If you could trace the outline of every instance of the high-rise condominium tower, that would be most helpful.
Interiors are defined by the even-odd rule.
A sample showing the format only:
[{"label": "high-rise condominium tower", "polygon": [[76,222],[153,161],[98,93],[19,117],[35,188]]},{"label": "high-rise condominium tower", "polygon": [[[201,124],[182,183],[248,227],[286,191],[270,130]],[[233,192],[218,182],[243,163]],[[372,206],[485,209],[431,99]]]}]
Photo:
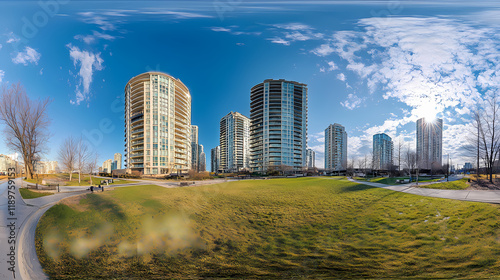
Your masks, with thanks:
[{"label": "high-rise condominium tower", "polygon": [[309,168],[315,168],[315,151],[314,151],[311,149],[307,149],[306,154],[306,167]]},{"label": "high-rise condominium tower", "polygon": [[230,112],[220,120],[220,169],[226,172],[236,172],[248,167],[249,161],[249,139],[250,119],[237,112]]},{"label": "high-rise condominium tower", "polygon": [[199,171],[199,152],[200,154],[199,147],[199,139],[198,135],[199,131],[198,126],[192,124],[191,129],[191,169],[197,171]]},{"label": "high-rise condominium tower", "polygon": [[116,168],[114,169],[122,169],[122,155],[119,153],[115,153],[114,156],[114,160],[116,163]]},{"label": "high-rise condominium tower", "polygon": [[441,168],[442,162],[442,137],[443,119],[427,120],[424,118],[417,120],[416,128],[417,130],[417,159],[419,168],[426,169]]},{"label": "high-rise condominium tower", "polygon": [[220,160],[220,146],[218,146],[216,147],[211,149],[211,172],[219,172]]},{"label": "high-rise condominium tower", "polygon": [[347,133],[342,125],[336,123],[328,126],[325,131],[325,170],[346,170],[347,166]]},{"label": "high-rise condominium tower", "polygon": [[250,117],[251,121],[250,134],[250,166],[253,171],[262,172],[266,172],[270,168],[278,168],[282,166],[290,167],[295,170],[299,170],[304,167],[306,162],[307,122],[307,85],[292,81],[269,79],[252,87],[251,92]]},{"label": "high-rise condominium tower", "polygon": [[187,172],[191,167],[191,96],[188,89],[180,80],[162,72],[147,72],[132,78],[125,87],[125,116],[126,164],[128,170],[142,172],[146,174],[167,174],[181,172]]},{"label": "high-rise condominium tower", "polygon": [[374,169],[379,170],[388,170],[392,167],[393,161],[393,143],[391,137],[384,133],[382,133],[373,135],[373,157]]}]

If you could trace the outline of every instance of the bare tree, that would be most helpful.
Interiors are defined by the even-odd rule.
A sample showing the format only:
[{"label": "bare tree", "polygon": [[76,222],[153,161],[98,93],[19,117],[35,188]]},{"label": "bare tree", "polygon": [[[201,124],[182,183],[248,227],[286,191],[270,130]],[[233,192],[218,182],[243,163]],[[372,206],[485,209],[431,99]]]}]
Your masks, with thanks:
[{"label": "bare tree", "polygon": [[404,141],[401,137],[400,135],[398,138],[398,140],[396,146],[396,151],[395,151],[397,159],[398,165],[398,171],[402,170],[401,169],[401,155],[403,151]]},{"label": "bare tree", "polygon": [[78,170],[79,179],[79,183],[81,183],[81,175],[82,171],[86,168],[87,162],[90,155],[89,153],[89,149],[86,143],[84,142],[82,136],[78,141],[77,145],[76,162],[76,166]]},{"label": "bare tree", "polygon": [[11,149],[20,153],[23,159],[26,177],[32,180],[34,172],[34,163],[41,158],[41,155],[45,148],[49,138],[48,128],[50,120],[46,112],[48,106],[51,102],[49,98],[42,100],[30,100],[22,86],[19,82],[18,84],[13,84],[10,88],[5,86],[2,88],[2,92],[0,96],[0,121],[5,124],[4,137],[7,146]]},{"label": "bare tree", "polygon": [[411,175],[416,168],[418,163],[417,156],[416,152],[412,150],[408,147],[405,153],[404,158],[406,166],[408,169]]},{"label": "bare tree", "polygon": [[473,117],[472,126],[469,132],[471,136],[468,141],[470,150],[475,148],[477,153],[477,174],[479,179],[479,162],[481,159],[484,163],[488,178],[491,183],[493,182],[493,174],[494,164],[499,155],[500,149],[500,107],[498,93],[494,93],[479,107],[473,113]]},{"label": "bare tree", "polygon": [[89,153],[89,155],[87,163],[87,169],[89,173],[90,186],[91,184],[92,186],[92,173],[98,169],[98,158],[99,156],[97,152],[92,152],[94,153]]},{"label": "bare tree", "polygon": [[348,159],[347,165],[346,172],[348,176],[354,176],[354,170],[355,160],[352,156],[350,159]]},{"label": "bare tree", "polygon": [[68,136],[60,147],[58,154],[59,160],[63,168],[64,169],[69,173],[70,181],[72,180],[72,175],[74,170],[75,170],[77,163],[77,155],[78,143],[77,141],[74,137],[70,136],[69,137]]}]

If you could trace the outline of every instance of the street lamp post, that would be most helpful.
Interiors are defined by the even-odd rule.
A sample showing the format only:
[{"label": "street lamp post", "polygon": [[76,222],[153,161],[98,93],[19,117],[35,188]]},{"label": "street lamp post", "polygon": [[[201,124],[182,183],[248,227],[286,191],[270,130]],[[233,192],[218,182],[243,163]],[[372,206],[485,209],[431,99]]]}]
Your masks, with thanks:
[{"label": "street lamp post", "polygon": [[448,153],[447,171],[447,181],[449,181],[449,173],[450,165],[449,167],[450,158]]}]

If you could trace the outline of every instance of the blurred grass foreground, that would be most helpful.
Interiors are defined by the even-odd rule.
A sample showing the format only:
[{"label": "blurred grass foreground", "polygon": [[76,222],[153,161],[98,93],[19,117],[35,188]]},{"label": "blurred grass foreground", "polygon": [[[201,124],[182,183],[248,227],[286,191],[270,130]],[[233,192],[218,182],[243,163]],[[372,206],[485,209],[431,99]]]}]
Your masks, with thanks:
[{"label": "blurred grass foreground", "polygon": [[495,205],[424,197],[361,185],[339,178],[308,178],[241,181],[207,186],[169,189],[151,185],[124,187],[102,193],[88,194],[68,199],[49,209],[38,224],[36,236],[37,252],[43,268],[54,279],[117,279],[240,278],[398,278],[405,277],[428,278],[486,278],[500,275],[500,238],[499,207]]}]

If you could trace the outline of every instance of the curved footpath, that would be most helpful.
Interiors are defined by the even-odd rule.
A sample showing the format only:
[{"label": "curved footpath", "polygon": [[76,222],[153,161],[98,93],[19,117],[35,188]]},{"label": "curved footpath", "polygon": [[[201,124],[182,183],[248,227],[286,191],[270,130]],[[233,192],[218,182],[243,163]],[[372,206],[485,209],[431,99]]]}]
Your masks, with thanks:
[{"label": "curved footpath", "polygon": [[[500,190],[450,190],[436,189],[420,188],[414,183],[410,184],[394,185],[388,185],[380,183],[368,182],[363,181],[359,181],[352,179],[347,180],[357,183],[390,190],[423,196],[441,198],[458,200],[489,203],[500,204]],[[426,185],[440,183],[442,182],[434,182],[432,183],[424,183],[419,185]]]},{"label": "curved footpath", "polygon": [[[9,203],[8,180],[0,180],[0,275],[0,279],[22,279],[27,280],[48,279],[48,276],[44,273],[37,256],[35,244],[35,235],[37,224],[44,213],[54,205],[65,198],[82,194],[89,193],[88,186],[60,186],[60,193],[56,193],[52,195],[31,199],[23,200],[18,189],[22,186],[23,182],[21,179],[15,179],[14,202],[15,208],[13,217],[9,213]],[[167,188],[175,188],[180,186],[175,182],[167,182],[148,180],[130,180],[136,182],[128,184],[105,186],[105,189],[110,188],[149,184],[153,184]],[[8,254],[12,245],[8,243],[10,235],[15,236],[15,249],[14,262],[15,274],[9,269],[12,265],[7,262],[12,259]],[[225,180],[198,181],[193,186],[221,183]],[[15,222],[15,228],[12,232],[9,226],[10,222]]]}]

